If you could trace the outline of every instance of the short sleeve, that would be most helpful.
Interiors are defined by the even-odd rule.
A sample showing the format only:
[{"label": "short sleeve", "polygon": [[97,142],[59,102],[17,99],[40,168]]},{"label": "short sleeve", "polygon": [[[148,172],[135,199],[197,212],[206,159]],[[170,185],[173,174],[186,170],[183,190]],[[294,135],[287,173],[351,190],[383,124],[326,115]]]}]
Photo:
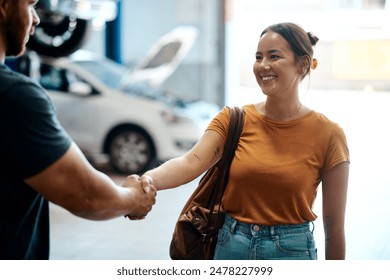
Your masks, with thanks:
[{"label": "short sleeve", "polygon": [[330,136],[328,148],[323,168],[323,172],[327,172],[337,165],[343,162],[350,162],[350,158],[349,151],[345,134],[342,128],[336,124]]},{"label": "short sleeve", "polygon": [[14,85],[8,90],[6,100],[7,104],[12,112],[10,111],[6,125],[5,147],[4,147],[10,166],[11,171],[16,169],[18,174],[22,174],[23,179],[35,175],[61,157],[68,149],[71,143],[70,138],[59,123],[56,117],[54,107],[49,97],[43,89],[38,85],[32,82],[26,82],[24,81]]},{"label": "short sleeve", "polygon": [[228,107],[224,107],[210,123],[206,130],[211,130],[217,132],[222,138],[226,140],[228,132],[230,119],[230,114],[229,109]]}]

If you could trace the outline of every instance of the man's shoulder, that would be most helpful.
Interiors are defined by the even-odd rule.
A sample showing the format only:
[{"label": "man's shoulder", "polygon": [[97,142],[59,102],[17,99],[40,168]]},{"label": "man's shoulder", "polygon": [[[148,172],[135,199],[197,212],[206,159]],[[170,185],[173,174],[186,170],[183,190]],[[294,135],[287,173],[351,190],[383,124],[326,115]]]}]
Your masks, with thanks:
[{"label": "man's shoulder", "polygon": [[6,66],[4,65],[0,65],[0,91],[4,91],[11,87],[11,86],[18,85],[30,85],[37,84],[29,77],[25,76],[25,75],[12,70]]},{"label": "man's shoulder", "polygon": [[29,95],[37,97],[37,94],[45,95],[44,92],[37,82],[23,74],[14,71],[3,65],[0,65],[0,98],[5,99],[13,98],[19,99],[20,96],[23,99],[27,98]]}]

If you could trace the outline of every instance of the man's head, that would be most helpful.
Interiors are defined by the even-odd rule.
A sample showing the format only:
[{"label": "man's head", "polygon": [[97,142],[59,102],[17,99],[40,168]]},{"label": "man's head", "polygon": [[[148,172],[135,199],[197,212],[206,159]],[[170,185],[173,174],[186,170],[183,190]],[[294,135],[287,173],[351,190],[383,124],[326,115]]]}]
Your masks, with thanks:
[{"label": "man's head", "polygon": [[35,9],[35,6],[39,0],[0,0],[0,56],[17,56],[23,54],[30,35],[34,34],[34,28],[40,21]]}]

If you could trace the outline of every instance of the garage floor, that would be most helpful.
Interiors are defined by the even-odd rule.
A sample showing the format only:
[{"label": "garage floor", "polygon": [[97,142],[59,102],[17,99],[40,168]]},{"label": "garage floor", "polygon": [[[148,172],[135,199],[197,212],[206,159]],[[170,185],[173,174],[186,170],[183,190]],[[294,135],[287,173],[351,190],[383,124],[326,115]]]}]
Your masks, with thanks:
[{"label": "garage floor", "polygon": [[[195,186],[194,184],[177,189],[158,192],[156,204],[145,220],[137,221],[133,221],[123,218],[119,218],[107,221],[91,221],[79,218],[71,214],[62,208],[52,204],[51,207],[51,259],[67,259],[72,260],[87,259],[91,260],[100,259],[105,259],[120,260],[118,259],[158,260],[169,259],[168,251],[169,247],[169,243],[176,220],[183,205]],[[119,184],[123,181],[124,177],[113,174],[113,179]]]}]

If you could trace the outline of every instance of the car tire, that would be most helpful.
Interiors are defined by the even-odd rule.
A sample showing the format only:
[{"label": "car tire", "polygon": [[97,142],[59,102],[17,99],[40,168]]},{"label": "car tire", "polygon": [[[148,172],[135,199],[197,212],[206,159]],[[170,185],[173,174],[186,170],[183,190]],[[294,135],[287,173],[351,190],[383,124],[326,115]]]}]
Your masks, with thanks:
[{"label": "car tire", "polygon": [[138,129],[132,129],[128,128],[126,129],[121,129],[113,134],[108,141],[108,151],[112,167],[117,171],[124,174],[139,174],[146,171],[151,165],[155,157],[154,146],[149,136],[144,132]]},{"label": "car tire", "polygon": [[52,12],[49,14],[45,14],[45,20],[42,19],[41,23],[35,27],[35,33],[30,38],[27,47],[41,55],[56,57],[61,57],[69,55],[81,48],[90,33],[91,27],[91,23],[89,20],[81,19],[70,16],[62,15]]}]

